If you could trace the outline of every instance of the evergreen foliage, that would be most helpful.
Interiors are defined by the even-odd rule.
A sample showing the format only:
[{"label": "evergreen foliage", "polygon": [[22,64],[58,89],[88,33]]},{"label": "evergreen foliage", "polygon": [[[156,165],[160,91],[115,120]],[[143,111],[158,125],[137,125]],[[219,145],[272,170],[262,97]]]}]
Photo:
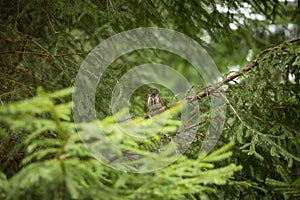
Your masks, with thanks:
[{"label": "evergreen foliage", "polygon": [[[0,1],[0,67],[0,185],[0,199],[295,199],[300,198],[300,69],[300,12],[299,1],[255,1],[209,0],[195,1],[141,0],[120,1],[100,0],[70,1],[46,0],[24,1]],[[133,141],[119,130],[109,108],[112,91],[119,78],[132,67],[146,62],[168,64],[191,80],[197,93],[192,99],[198,103],[202,121],[194,126],[197,130],[196,138],[183,155],[169,166],[149,173],[128,173],[115,170],[105,165],[92,156],[82,142],[72,118],[72,87],[78,70],[85,57],[97,44],[115,34],[133,28],[151,26],[163,27],[179,31],[193,38],[205,47],[223,74],[223,80],[215,85],[207,86],[202,80],[198,79],[189,63],[180,58],[169,53],[151,49],[146,49],[133,52],[116,60],[103,75],[96,96],[96,107],[98,120],[82,125],[103,126],[105,134],[123,148],[141,154],[158,151],[161,142],[168,142],[178,133],[180,124],[180,103],[168,89],[160,85],[142,86],[135,91],[131,99],[130,112],[134,117],[133,122],[145,125],[145,133],[151,134],[150,119],[147,118],[144,98],[149,87],[158,87],[165,105],[163,113],[154,116],[152,120],[159,121],[170,115],[161,135],[150,137],[145,140]],[[218,142],[211,153],[199,152],[211,119],[210,101],[209,94],[214,94],[219,87],[224,88],[226,94],[227,112],[225,127]],[[241,69],[229,74],[233,66]],[[125,120],[122,125],[130,127]],[[154,158],[152,165],[158,164]],[[121,155],[125,152],[117,152]]]},{"label": "evergreen foliage", "polygon": [[[216,195],[217,191],[212,185],[225,185],[234,172],[239,171],[241,167],[234,164],[215,166],[215,163],[228,159],[232,153],[229,149],[233,146],[233,142],[208,155],[202,154],[196,159],[189,159],[182,157],[170,166],[152,173],[144,174],[129,174],[111,169],[95,159],[86,149],[80,139],[70,118],[71,102],[55,103],[55,100],[69,94],[72,90],[68,89],[46,94],[41,88],[37,96],[31,99],[8,105],[1,108],[2,120],[11,127],[11,131],[22,130],[21,134],[25,134],[23,144],[26,148],[26,154],[21,163],[22,169],[7,181],[5,174],[1,173],[1,197],[7,199],[94,199],[95,196],[102,199],[150,199],[155,198],[174,199],[192,197],[194,193],[205,199],[210,195]],[[113,131],[117,125],[111,122],[111,119],[103,119],[101,126]],[[123,138],[118,144],[130,144],[130,138]],[[116,135],[115,137],[122,137],[122,133],[112,131],[110,135]],[[169,191],[177,191],[173,193]]]}]

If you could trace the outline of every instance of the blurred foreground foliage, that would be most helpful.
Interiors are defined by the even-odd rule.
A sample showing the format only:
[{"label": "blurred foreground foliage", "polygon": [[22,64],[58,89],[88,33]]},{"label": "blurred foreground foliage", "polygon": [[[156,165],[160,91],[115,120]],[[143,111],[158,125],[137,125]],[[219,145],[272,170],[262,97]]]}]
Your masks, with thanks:
[{"label": "blurred foreground foliage", "polygon": [[[208,155],[203,153],[196,159],[189,159],[183,156],[171,165],[159,170],[144,174],[136,174],[117,171],[104,165],[93,157],[87,150],[81,141],[73,123],[70,118],[72,104],[68,102],[58,102],[62,97],[71,93],[71,88],[51,93],[45,93],[41,88],[36,97],[16,103],[10,104],[0,108],[1,120],[8,128],[1,130],[2,145],[7,145],[11,152],[25,152],[25,157],[19,160],[21,168],[19,172],[15,174],[11,170],[12,161],[17,160],[16,153],[1,154],[1,162],[9,164],[1,166],[1,191],[0,195],[2,199],[121,199],[156,199],[160,198],[167,199],[181,199],[196,196],[206,199],[212,195],[217,196],[218,191],[215,185],[225,185],[233,176],[234,172],[241,170],[241,166],[223,163],[233,154],[229,149],[233,147],[233,142]],[[98,124],[110,133],[110,138],[122,138],[122,140],[113,141],[121,146],[125,144],[129,148],[133,149],[134,145],[130,138],[123,137],[121,132],[116,129],[117,124],[108,118]],[[10,146],[12,141],[4,140],[9,138],[9,133],[23,138],[17,146]],[[14,175],[8,179],[4,173]],[[97,131],[92,129],[89,131]]]}]

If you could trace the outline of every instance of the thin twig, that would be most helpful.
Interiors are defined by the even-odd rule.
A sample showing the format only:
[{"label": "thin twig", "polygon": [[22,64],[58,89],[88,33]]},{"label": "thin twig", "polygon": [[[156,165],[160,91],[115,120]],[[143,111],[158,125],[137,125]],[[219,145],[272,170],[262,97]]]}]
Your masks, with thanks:
[{"label": "thin twig", "polygon": [[[42,56],[47,57],[51,55],[50,53],[47,53],[35,51],[2,51],[4,52],[0,52],[0,54],[28,54]],[[67,53],[63,54],[53,55],[53,57],[63,57],[67,56],[80,55],[84,55],[90,53],[88,52],[79,52],[77,53]]]}]

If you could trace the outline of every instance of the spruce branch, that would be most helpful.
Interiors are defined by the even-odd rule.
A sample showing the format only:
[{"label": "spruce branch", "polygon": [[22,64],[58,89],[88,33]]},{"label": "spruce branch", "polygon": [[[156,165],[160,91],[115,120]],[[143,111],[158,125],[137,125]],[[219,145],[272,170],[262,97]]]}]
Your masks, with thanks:
[{"label": "spruce branch", "polygon": [[[276,50],[276,49],[280,48],[286,44],[290,44],[300,42],[300,37],[283,42],[277,46],[270,48],[268,48],[259,53],[256,59],[246,66],[241,70],[227,77],[215,84],[211,86],[208,86],[207,88],[200,92],[196,95],[191,97],[187,97],[185,100],[190,103],[196,101],[200,100],[205,97],[214,92],[227,83],[231,82],[232,81],[250,71],[259,65],[259,61],[263,56],[265,53]],[[156,111],[149,114],[145,114],[143,118],[148,118],[152,116],[163,112],[176,105],[180,104],[184,101],[182,100],[169,105],[163,106],[162,108]]]}]

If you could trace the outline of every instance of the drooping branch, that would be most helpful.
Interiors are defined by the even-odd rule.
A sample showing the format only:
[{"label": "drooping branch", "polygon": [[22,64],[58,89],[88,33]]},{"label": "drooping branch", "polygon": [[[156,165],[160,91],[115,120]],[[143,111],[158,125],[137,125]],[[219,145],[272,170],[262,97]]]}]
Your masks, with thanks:
[{"label": "drooping branch", "polygon": [[[227,77],[221,81],[211,86],[209,86],[204,90],[200,92],[196,95],[195,96],[186,98],[187,101],[190,102],[196,101],[201,99],[207,96],[217,90],[224,85],[229,82],[234,80],[247,72],[251,71],[253,69],[257,66],[259,65],[259,64],[258,60],[267,52],[277,49],[281,47],[285,44],[287,43],[289,44],[293,43],[300,42],[300,37],[298,37],[284,42],[277,46],[263,50],[257,57],[253,62],[246,66],[241,70]],[[158,110],[149,114],[145,114],[143,118],[148,118],[154,115],[161,113],[170,108],[183,102],[181,101],[175,103],[174,104],[165,106]]]}]

